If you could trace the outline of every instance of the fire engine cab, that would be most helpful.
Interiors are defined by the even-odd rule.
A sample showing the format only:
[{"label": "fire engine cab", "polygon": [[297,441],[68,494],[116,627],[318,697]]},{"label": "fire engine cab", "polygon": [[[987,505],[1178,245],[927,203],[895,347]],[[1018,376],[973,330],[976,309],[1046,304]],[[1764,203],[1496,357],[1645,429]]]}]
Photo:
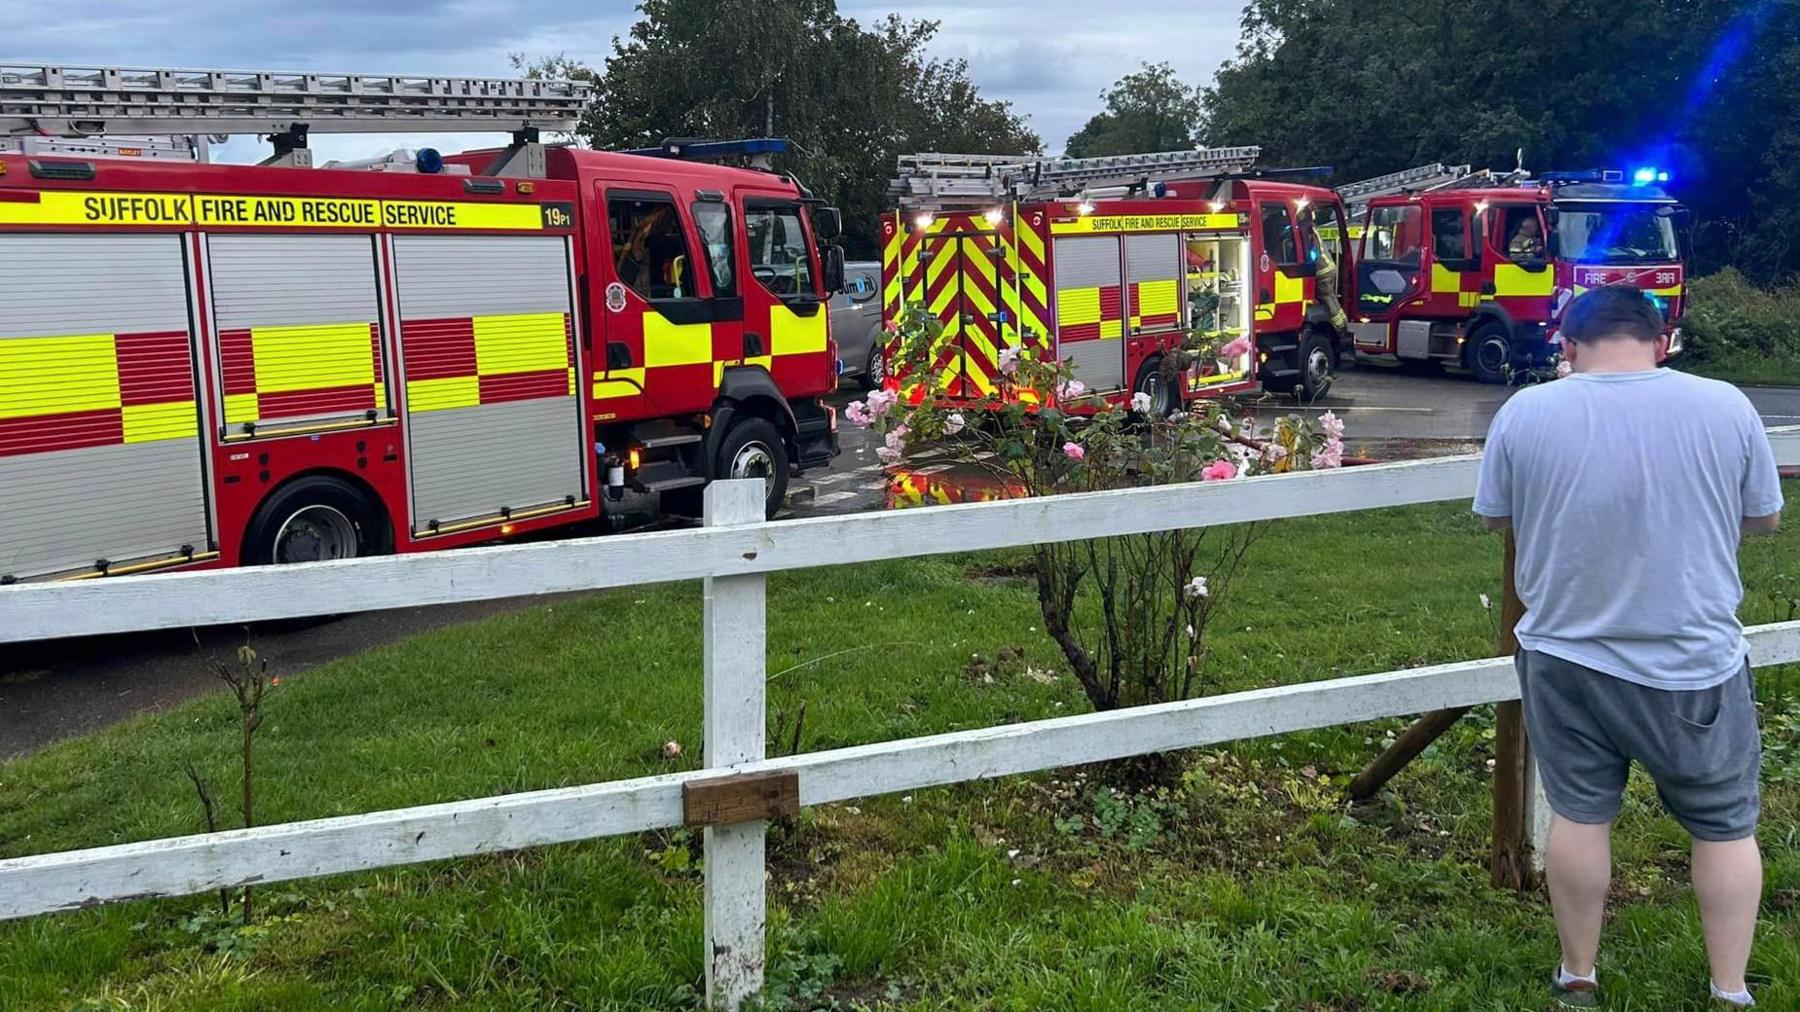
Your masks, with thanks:
[{"label": "fire engine cab", "polygon": [[[677,502],[716,477],[763,477],[773,511],[791,473],[827,462],[835,451],[834,418],[819,400],[836,382],[824,301],[842,273],[842,252],[822,242],[838,217],[789,176],[693,160],[768,155],[771,141],[709,146],[677,142],[637,155],[541,145],[538,130],[572,130],[588,95],[584,84],[554,82],[8,66],[0,80],[0,135],[32,131],[0,152],[0,581],[90,577],[182,566],[298,562],[450,547]],[[513,143],[497,150],[372,160],[352,168],[312,168],[307,132],[510,130]],[[201,163],[206,146],[113,140],[118,135],[185,136],[271,134],[277,154],[261,167]]]},{"label": "fire engine cab", "polygon": [[[1194,397],[1264,389],[1311,399],[1324,393],[1339,365],[1351,357],[1347,330],[1333,322],[1331,292],[1320,288],[1321,263],[1347,263],[1347,248],[1322,248],[1317,221],[1343,222],[1343,207],[1331,190],[1261,178],[1254,173],[1257,147],[1237,147],[1078,159],[1040,159],[1015,156],[924,154],[902,156],[889,195],[896,209],[881,220],[884,319],[892,325],[911,307],[929,313],[943,327],[932,359],[940,398],[978,408],[1004,395],[998,361],[1007,348],[1040,349],[1071,363],[1084,388],[1115,404],[1145,393],[1160,414]],[[914,399],[924,396],[926,378],[901,376],[889,368],[889,384]]]},{"label": "fire engine cab", "polygon": [[1518,370],[1544,365],[1560,347],[1557,325],[1570,298],[1602,285],[1627,284],[1643,290],[1662,312],[1668,328],[1664,356],[1679,353],[1685,279],[1680,225],[1686,213],[1664,187],[1668,173],[1644,168],[1628,180],[1622,171],[1503,173],[1435,163],[1338,188],[1361,229],[1350,311],[1359,354],[1461,366],[1483,382],[1504,383]]}]

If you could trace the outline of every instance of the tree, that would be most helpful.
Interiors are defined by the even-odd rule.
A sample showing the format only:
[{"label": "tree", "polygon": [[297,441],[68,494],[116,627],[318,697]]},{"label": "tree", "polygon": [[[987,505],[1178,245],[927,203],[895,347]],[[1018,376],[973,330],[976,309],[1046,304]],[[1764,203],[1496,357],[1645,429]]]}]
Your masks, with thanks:
[{"label": "tree", "polygon": [[1037,152],[1042,144],[1007,103],[983,98],[969,77],[966,61],[932,59],[924,52],[938,25],[891,15],[867,27],[838,15],[834,0],[642,0],[640,18],[605,60],[603,73],[566,57],[519,63],[534,73],[571,75],[596,81],[596,97],[578,132],[596,148],[652,146],[672,136],[727,138],[786,135],[794,149],[776,163],[844,210],[845,245],[853,256],[873,256],[883,195],[898,154],[919,149],[991,153]]},{"label": "tree", "polygon": [[1177,150],[1195,147],[1205,114],[1200,91],[1181,82],[1170,63],[1144,64],[1138,72],[1126,75],[1100,95],[1107,108],[1089,119],[1066,143],[1065,154],[1071,158]]},{"label": "tree", "polygon": [[1253,0],[1245,10],[1240,49],[1203,94],[1207,143],[1262,145],[1267,164],[1333,164],[1340,182],[1439,160],[1511,168],[1520,151],[1532,170],[1659,165],[1674,171],[1677,193],[1695,212],[1696,268],[1706,271],[1735,260],[1753,277],[1768,280],[1800,270],[1800,244],[1789,239],[1800,222],[1800,134],[1792,127],[1792,110],[1800,104],[1800,0],[1724,4],[1690,0],[1508,0],[1476,5],[1454,0],[1402,0],[1379,6],[1343,0]]}]

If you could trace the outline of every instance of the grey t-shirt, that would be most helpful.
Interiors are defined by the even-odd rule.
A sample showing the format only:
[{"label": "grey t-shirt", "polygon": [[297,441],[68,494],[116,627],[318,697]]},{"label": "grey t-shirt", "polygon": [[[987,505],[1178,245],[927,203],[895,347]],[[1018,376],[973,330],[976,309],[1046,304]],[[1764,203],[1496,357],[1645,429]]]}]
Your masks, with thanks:
[{"label": "grey t-shirt", "polygon": [[1527,612],[1516,631],[1521,645],[1654,689],[1704,689],[1725,681],[1740,668],[1748,652],[1736,611],[1743,594],[1738,567],[1741,518],[1774,515],[1784,506],[1776,465],[1760,418],[1746,397],[1731,385],[1664,369],[1629,373],[1583,373],[1521,391],[1500,409],[1489,432],[1473,511],[1487,517],[1511,517],[1518,545],[1516,581]]}]

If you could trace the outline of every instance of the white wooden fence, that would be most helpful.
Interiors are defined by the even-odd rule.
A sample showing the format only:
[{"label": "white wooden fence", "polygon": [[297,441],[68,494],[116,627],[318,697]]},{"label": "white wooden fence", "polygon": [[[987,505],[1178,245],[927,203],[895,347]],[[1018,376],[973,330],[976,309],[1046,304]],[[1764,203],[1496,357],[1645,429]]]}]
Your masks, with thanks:
[{"label": "white wooden fence", "polygon": [[[777,571],[1470,498],[1479,457],[1469,456],[1250,479],[765,523],[760,482],[719,482],[707,490],[704,528],[277,568],[254,568],[0,588],[0,644],[64,637],[299,617],[697,579],[705,580],[703,770],[324,819],[0,860],[0,919],[493,852],[692,824],[692,799],[746,781],[796,789],[800,806],[1518,698],[1510,660],[1486,659],[1262,689],[1110,712],[1043,720],[765,759],[765,574]],[[712,820],[705,830],[705,921],[708,1001],[732,1009],[760,987],[763,964],[764,821]],[[1750,629],[1754,665],[1800,662],[1800,621]],[[1800,464],[1800,428],[1771,432],[1783,465]]]}]

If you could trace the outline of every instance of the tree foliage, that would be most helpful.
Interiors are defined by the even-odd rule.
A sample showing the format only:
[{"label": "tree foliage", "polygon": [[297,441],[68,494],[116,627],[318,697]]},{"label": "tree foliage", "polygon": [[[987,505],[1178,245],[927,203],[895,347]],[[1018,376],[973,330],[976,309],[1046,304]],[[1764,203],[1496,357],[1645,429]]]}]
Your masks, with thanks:
[{"label": "tree foliage", "polygon": [[669,137],[737,138],[771,135],[791,138],[795,148],[777,164],[844,209],[845,243],[853,255],[872,256],[883,193],[898,154],[927,150],[1005,153],[1038,151],[1042,144],[1006,102],[984,98],[969,77],[966,61],[931,58],[924,50],[939,26],[934,22],[890,16],[866,26],[838,14],[834,0],[642,0],[639,18],[599,70],[562,56],[527,65],[533,72],[580,76],[595,81],[597,95],[578,133],[597,148],[650,147]]},{"label": "tree foliage", "polygon": [[1262,145],[1269,164],[1333,164],[1341,182],[1438,160],[1511,168],[1520,151],[1531,169],[1666,166],[1675,173],[1677,194],[1695,211],[1696,263],[1703,271],[1731,261],[1761,280],[1800,270],[1800,146],[1800,0],[1529,0],[1472,4],[1455,0],[1397,0],[1379,5],[1343,0],[1252,0],[1245,11],[1240,49],[1204,94],[1207,143]]},{"label": "tree foliage", "polygon": [[1204,112],[1200,91],[1181,82],[1170,63],[1144,64],[1139,71],[1126,75],[1100,95],[1106,107],[1068,139],[1064,153],[1071,158],[1178,150],[1196,146]]}]

